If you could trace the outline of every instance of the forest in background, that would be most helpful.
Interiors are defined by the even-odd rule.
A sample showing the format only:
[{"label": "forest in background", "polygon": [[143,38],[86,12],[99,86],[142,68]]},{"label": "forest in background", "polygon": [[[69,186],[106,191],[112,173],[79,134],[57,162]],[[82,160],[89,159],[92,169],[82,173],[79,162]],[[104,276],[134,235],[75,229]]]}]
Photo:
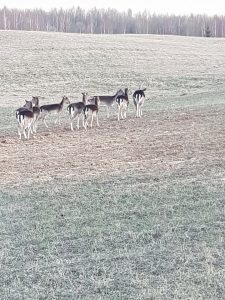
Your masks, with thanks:
[{"label": "forest in background", "polygon": [[49,31],[94,34],[154,34],[171,35],[221,37],[225,37],[225,16],[220,16],[216,15],[212,16],[202,15],[169,15],[153,14],[145,10],[145,11],[133,14],[132,9],[122,12],[112,8],[104,9],[93,8],[89,10],[85,10],[79,7],[68,9],[54,9],[47,11],[40,9],[10,9],[4,7],[0,9],[0,30],[15,30],[38,31]]}]

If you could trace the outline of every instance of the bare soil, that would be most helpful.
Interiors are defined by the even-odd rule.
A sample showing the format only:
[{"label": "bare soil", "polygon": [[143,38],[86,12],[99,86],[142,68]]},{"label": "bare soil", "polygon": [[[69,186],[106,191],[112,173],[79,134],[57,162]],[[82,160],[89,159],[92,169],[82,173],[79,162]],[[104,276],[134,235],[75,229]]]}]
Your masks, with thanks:
[{"label": "bare soil", "polygon": [[89,179],[94,176],[99,175],[103,176],[111,174],[135,172],[139,174],[150,174],[154,176],[164,173],[168,175],[179,173],[187,177],[195,171],[197,178],[200,172],[204,172],[204,166],[220,166],[224,161],[225,153],[224,124],[225,110],[215,108],[202,111],[191,109],[145,113],[141,119],[130,116],[125,120],[117,121],[115,116],[109,120],[101,119],[99,129],[95,125],[86,131],[82,128],[71,133],[68,122],[61,126],[53,126],[49,129],[45,129],[42,125],[36,136],[28,140],[19,140],[17,136],[0,137],[0,149],[1,153],[0,164],[0,170],[1,184],[26,184],[58,178],[72,177],[76,180]]}]

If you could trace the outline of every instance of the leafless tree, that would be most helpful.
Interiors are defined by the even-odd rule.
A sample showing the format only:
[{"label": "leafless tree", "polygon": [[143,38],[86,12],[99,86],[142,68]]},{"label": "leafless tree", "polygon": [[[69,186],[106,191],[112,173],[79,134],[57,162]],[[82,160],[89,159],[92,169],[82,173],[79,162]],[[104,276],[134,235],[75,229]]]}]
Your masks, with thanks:
[{"label": "leafless tree", "polygon": [[0,11],[0,30],[24,30],[70,32],[82,33],[99,34],[154,34],[175,35],[206,36],[206,31],[207,25],[213,37],[225,37],[225,16],[220,16],[216,15],[212,16],[202,15],[170,15],[152,14],[146,10],[135,14],[128,7],[127,11],[121,12],[111,8],[107,9],[101,9],[93,8],[86,11],[79,7],[75,7],[66,10],[60,9],[53,9],[48,12],[41,9],[28,9],[24,10],[14,9],[10,9],[3,7]]}]

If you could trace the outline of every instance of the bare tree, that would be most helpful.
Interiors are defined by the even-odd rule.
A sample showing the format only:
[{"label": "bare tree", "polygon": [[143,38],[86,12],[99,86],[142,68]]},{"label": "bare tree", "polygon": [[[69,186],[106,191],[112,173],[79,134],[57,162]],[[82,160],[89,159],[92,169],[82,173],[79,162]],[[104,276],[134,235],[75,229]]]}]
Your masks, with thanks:
[{"label": "bare tree", "polygon": [[48,31],[73,32],[81,33],[102,34],[159,34],[180,35],[203,36],[207,36],[207,30],[210,30],[210,35],[217,37],[225,37],[225,16],[220,16],[194,15],[192,14],[187,16],[183,15],[178,16],[174,15],[170,15],[152,14],[146,10],[135,14],[129,9],[121,13],[115,9],[101,9],[93,8],[86,11],[79,7],[74,7],[68,10],[59,9],[61,10],[53,9],[49,12],[39,9],[28,10],[10,9],[3,7],[0,11],[0,30],[25,30]]}]

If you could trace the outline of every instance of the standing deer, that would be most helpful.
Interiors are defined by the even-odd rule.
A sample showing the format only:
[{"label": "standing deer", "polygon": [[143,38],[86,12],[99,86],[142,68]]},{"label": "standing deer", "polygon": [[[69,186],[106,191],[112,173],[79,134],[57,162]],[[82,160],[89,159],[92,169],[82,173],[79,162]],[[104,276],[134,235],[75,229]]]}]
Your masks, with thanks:
[{"label": "standing deer", "polygon": [[50,114],[57,114],[57,119],[55,121],[55,125],[58,122],[60,125],[60,115],[62,112],[63,107],[65,103],[69,104],[70,103],[69,99],[65,96],[64,95],[61,102],[57,104],[53,104],[43,105],[40,107],[41,117],[43,120],[46,127],[48,128],[48,126],[46,122],[46,117]]},{"label": "standing deer", "polygon": [[32,97],[33,111],[33,117],[32,130],[35,134],[37,131],[37,122],[39,118],[40,114],[39,99],[39,97],[35,96]]},{"label": "standing deer", "polygon": [[25,110],[31,110],[32,111],[33,104],[32,101],[29,101],[25,100],[25,104],[21,107],[16,110],[16,118],[18,114],[18,113]]},{"label": "standing deer", "polygon": [[[21,140],[23,134],[25,139],[29,139],[30,135],[31,132],[32,134],[32,127],[33,119],[34,115],[32,110],[24,109],[19,111],[18,111],[16,115],[17,120],[18,124],[18,131],[19,137]],[[27,135],[26,133],[27,130]]]},{"label": "standing deer", "polygon": [[119,95],[116,99],[116,100],[118,107],[118,120],[120,120],[120,115],[122,119],[126,118],[126,115],[129,102],[128,95],[128,88],[126,88],[125,91],[124,95]]},{"label": "standing deer", "polygon": [[133,99],[136,110],[136,117],[140,117],[141,119],[143,106],[145,99],[145,95],[144,91],[147,89],[145,87],[144,89],[136,90],[133,95]]},{"label": "standing deer", "polygon": [[71,122],[71,130],[74,131],[73,125],[73,121],[77,116],[77,129],[79,129],[79,123],[80,117],[82,114],[83,120],[83,127],[85,127],[84,120],[84,110],[87,103],[87,97],[88,93],[84,92],[83,94],[82,92],[83,97],[82,102],[71,103],[67,108],[68,111],[70,116]]},{"label": "standing deer", "polygon": [[119,95],[124,95],[124,93],[121,89],[119,90],[118,90],[116,94],[111,96],[109,95],[98,96],[99,98],[99,106],[102,106],[103,105],[107,107],[107,118],[109,118],[110,114],[109,116],[110,109],[115,103],[116,100]]},{"label": "standing deer", "polygon": [[91,116],[91,123],[90,127],[92,128],[93,123],[93,119],[95,115],[97,126],[99,126],[98,116],[99,106],[100,101],[98,96],[94,96],[93,101],[94,99],[94,104],[87,104],[84,109],[84,117],[85,121],[84,126],[86,131],[87,130],[88,122],[88,117]]}]

